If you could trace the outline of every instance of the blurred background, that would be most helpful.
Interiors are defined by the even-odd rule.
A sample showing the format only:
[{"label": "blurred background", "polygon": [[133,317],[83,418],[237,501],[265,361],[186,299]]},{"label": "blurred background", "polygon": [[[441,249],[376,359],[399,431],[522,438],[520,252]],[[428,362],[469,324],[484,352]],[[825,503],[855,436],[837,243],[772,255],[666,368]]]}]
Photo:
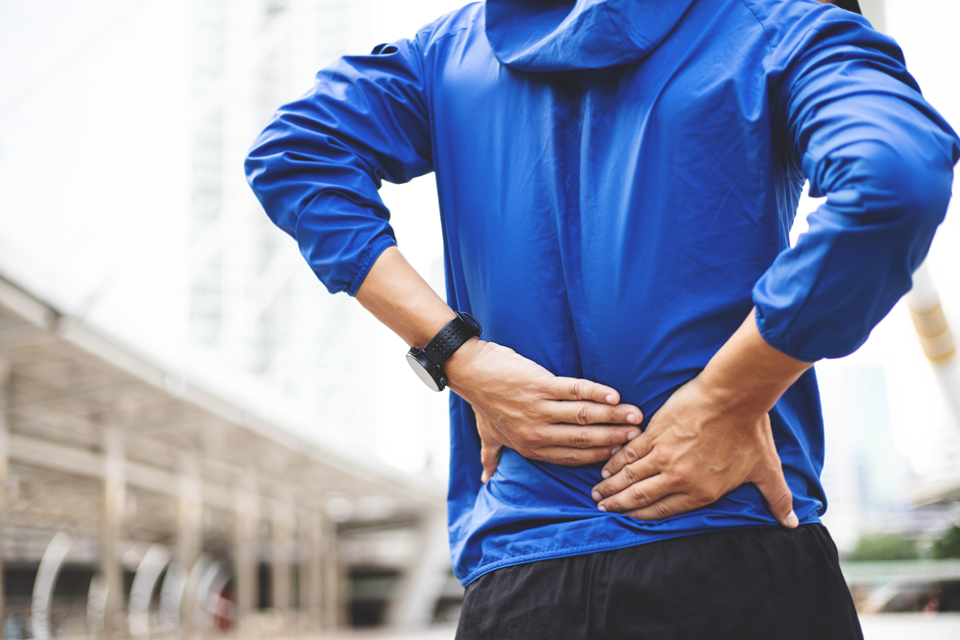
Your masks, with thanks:
[{"label": "blurred background", "polygon": [[[269,223],[245,182],[241,165],[247,149],[276,107],[306,92],[316,71],[344,53],[366,53],[378,44],[405,37],[463,2],[448,0],[0,0],[0,568],[0,624],[4,638],[338,635],[363,626],[408,631],[410,637],[451,637],[463,591],[449,570],[443,499],[448,468],[447,401],[425,388],[402,361],[406,346],[346,296],[329,296],[303,262],[293,241]],[[818,365],[828,437],[824,480],[831,503],[826,519],[842,554],[844,569],[870,639],[923,630],[921,637],[960,637],[960,561],[960,368],[948,322],[960,323],[960,222],[949,214],[910,296],[895,308],[856,355]],[[927,98],[952,124],[960,123],[960,54],[954,43],[960,8],[953,0],[859,0],[875,27],[896,37]],[[406,257],[437,290],[443,292],[442,246],[433,178],[381,190]],[[793,236],[818,202],[803,198]]]}]

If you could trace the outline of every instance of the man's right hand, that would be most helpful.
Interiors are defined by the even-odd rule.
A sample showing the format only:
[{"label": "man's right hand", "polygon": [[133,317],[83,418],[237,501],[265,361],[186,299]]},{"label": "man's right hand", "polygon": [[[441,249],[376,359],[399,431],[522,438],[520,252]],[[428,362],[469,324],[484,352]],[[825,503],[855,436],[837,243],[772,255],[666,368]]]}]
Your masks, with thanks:
[{"label": "man's right hand", "polygon": [[496,470],[501,446],[512,448],[526,458],[570,466],[575,466],[606,461],[623,445],[638,435],[642,414],[637,406],[619,403],[619,393],[610,387],[589,380],[555,376],[543,367],[503,346],[473,338],[458,349],[444,367],[450,388],[472,405],[476,413],[482,444],[483,482]]},{"label": "man's right hand", "polygon": [[[607,461],[615,448],[622,445],[640,433],[641,411],[633,405],[619,405],[620,397],[615,389],[587,380],[557,377],[541,366],[502,346],[472,338],[457,349],[443,367],[450,388],[468,401],[484,419],[479,424],[484,445],[483,457],[486,479],[495,471],[501,446],[513,448],[525,457],[570,466]],[[396,247],[389,247],[378,257],[356,294],[356,300],[412,346],[423,347],[454,317],[454,313],[408,263]]]}]

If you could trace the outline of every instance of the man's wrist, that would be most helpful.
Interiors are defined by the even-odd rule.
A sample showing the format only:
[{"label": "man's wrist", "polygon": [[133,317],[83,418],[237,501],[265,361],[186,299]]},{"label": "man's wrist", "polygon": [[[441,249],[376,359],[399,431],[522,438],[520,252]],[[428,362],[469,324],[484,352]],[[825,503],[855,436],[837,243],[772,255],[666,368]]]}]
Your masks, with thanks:
[{"label": "man's wrist", "polygon": [[699,377],[703,390],[714,402],[723,406],[737,406],[754,409],[759,412],[768,412],[789,387],[812,365],[787,356],[765,342],[756,325],[752,312],[743,324],[711,360]]},{"label": "man's wrist", "polygon": [[456,317],[456,313],[448,307],[444,309],[434,309],[430,317],[420,326],[420,330],[410,346],[424,349],[437,334],[449,323]]},{"label": "man's wrist", "polygon": [[486,343],[486,342],[477,337],[471,337],[458,348],[450,357],[443,366],[444,373],[451,387],[461,387],[468,383],[470,375],[470,370],[477,355]]}]

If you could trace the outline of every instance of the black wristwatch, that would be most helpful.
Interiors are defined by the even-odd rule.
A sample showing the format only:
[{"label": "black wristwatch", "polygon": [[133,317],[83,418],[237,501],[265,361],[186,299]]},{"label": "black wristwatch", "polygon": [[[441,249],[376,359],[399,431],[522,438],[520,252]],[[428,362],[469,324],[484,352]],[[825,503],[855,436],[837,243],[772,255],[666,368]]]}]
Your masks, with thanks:
[{"label": "black wristwatch", "polygon": [[420,379],[433,391],[439,392],[445,389],[447,382],[442,366],[462,344],[472,337],[479,336],[482,330],[479,322],[468,313],[462,312],[456,312],[456,317],[443,328],[422,350],[415,347],[410,349],[406,356],[407,362]]}]

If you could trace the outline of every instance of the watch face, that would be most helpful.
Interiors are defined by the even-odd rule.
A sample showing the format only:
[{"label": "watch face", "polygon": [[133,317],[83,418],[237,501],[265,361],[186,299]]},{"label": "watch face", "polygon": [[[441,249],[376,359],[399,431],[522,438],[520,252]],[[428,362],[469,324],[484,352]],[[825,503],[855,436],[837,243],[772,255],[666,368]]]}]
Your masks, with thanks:
[{"label": "watch face", "polygon": [[413,354],[407,353],[406,359],[411,368],[424,383],[432,390],[438,392],[442,391],[437,382],[423,364]]}]

